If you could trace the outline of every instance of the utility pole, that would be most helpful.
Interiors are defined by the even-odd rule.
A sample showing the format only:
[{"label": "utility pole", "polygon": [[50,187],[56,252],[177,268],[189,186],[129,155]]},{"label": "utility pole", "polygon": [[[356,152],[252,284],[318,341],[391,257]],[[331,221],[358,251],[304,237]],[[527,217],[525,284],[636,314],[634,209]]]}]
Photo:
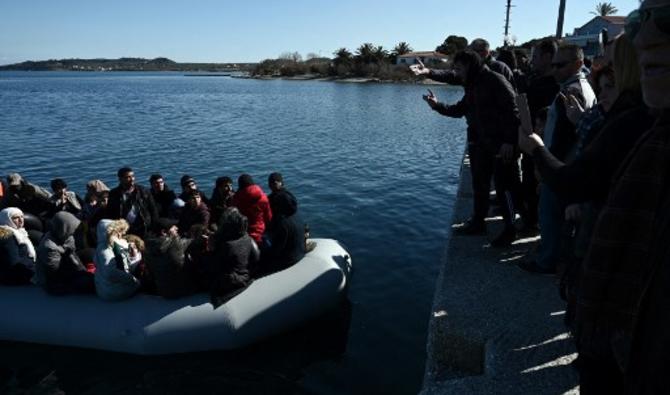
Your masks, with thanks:
[{"label": "utility pole", "polygon": [[510,17],[510,11],[512,6],[511,2],[513,1],[511,0],[507,0],[506,13],[506,17],[504,29],[504,47],[508,47],[509,45],[509,37]]},{"label": "utility pole", "polygon": [[556,37],[557,39],[561,39],[563,35],[564,13],[565,15],[566,0],[560,0],[559,11],[558,20],[557,24]]}]

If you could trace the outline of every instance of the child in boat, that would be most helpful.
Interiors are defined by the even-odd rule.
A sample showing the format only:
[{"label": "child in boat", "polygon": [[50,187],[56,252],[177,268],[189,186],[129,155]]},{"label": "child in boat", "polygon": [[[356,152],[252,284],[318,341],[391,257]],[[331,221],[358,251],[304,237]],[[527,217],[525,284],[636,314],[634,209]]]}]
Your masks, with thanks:
[{"label": "child in boat", "polygon": [[132,274],[138,262],[131,261],[129,243],[123,238],[130,226],[124,219],[119,220],[101,220],[97,227],[98,246],[95,257],[95,286],[97,295],[104,300],[115,301],[126,299],[135,294],[140,287],[140,280]]}]

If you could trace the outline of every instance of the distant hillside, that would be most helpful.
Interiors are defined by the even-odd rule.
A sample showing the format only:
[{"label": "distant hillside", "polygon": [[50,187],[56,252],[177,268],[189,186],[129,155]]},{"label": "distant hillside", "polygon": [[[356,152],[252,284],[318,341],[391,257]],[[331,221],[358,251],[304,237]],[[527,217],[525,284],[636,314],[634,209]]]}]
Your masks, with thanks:
[{"label": "distant hillside", "polygon": [[246,71],[252,69],[256,64],[244,63],[178,63],[166,58],[160,57],[155,59],[133,58],[105,59],[68,59],[37,61],[28,61],[10,65],[0,66],[0,70],[45,71],[182,71],[193,72],[198,71],[215,72]]}]

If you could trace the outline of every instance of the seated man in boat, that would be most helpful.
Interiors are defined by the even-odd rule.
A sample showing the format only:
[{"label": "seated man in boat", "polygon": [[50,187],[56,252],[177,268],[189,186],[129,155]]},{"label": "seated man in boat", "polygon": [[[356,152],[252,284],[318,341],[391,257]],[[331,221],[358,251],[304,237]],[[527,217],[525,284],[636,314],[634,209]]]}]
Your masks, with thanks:
[{"label": "seated man in boat", "polygon": [[20,209],[25,213],[33,214],[43,220],[51,207],[51,203],[49,199],[51,195],[46,189],[34,184],[27,182],[19,173],[10,173],[7,177],[7,182],[8,188],[0,204],[0,208],[14,207]]},{"label": "seated man in boat", "polygon": [[36,274],[35,279],[37,285],[41,286],[50,294],[61,295],[75,293],[95,293],[93,275],[87,271],[76,252],[74,234],[82,222],[72,214],[63,210],[55,214],[51,222],[51,228],[42,239],[37,249]]},{"label": "seated man in boat", "polygon": [[290,195],[297,201],[291,192],[285,186],[282,174],[278,172],[274,172],[269,175],[268,180],[268,186],[271,191],[268,197],[273,214],[275,210],[275,205],[274,201],[280,191],[286,192]]},{"label": "seated man in boat", "polygon": [[49,215],[51,217],[60,211],[65,211],[77,216],[82,212],[82,200],[76,193],[67,189],[68,187],[67,183],[62,179],[56,178],[49,183],[54,194],[49,198],[52,205]]},{"label": "seated man in boat", "polygon": [[[185,204],[187,200],[191,191],[199,191],[198,186],[194,178],[189,175],[183,175],[180,181],[182,192],[177,198],[181,199]],[[209,202],[202,192],[201,194],[202,200],[209,207]]]},{"label": "seated man in boat", "polygon": [[191,239],[179,237],[176,221],[161,217],[157,222],[158,237],[149,238],[146,243],[145,262],[154,284],[157,294],[165,298],[177,298],[195,293],[197,289],[193,271],[189,267],[186,258],[186,251],[191,243]]},{"label": "seated man in boat", "polygon": [[209,203],[210,211],[211,209],[210,224],[217,225],[223,213],[227,208],[232,207],[233,199],[235,192],[233,188],[233,182],[231,178],[226,176],[216,178],[215,187],[210,198]]},{"label": "seated man in boat", "polygon": [[158,212],[154,201],[150,191],[143,187],[135,183],[135,178],[133,170],[128,167],[122,167],[117,173],[120,185],[110,191],[108,204],[105,217],[109,219],[125,219],[128,223],[130,227],[130,233],[143,237],[150,231],[154,222],[158,217]]},{"label": "seated man in boat", "polygon": [[179,219],[178,227],[181,234],[184,235],[189,235],[191,228],[195,225],[201,225],[205,227],[209,226],[210,213],[208,208],[203,201],[203,198],[199,190],[192,190],[187,193],[185,202],[186,204],[181,213]]},{"label": "seated man in boat", "polygon": [[254,265],[258,262],[260,255],[257,245],[247,232],[248,220],[237,208],[229,208],[223,214],[219,224],[218,230],[214,237],[211,264],[212,277],[210,284],[211,302],[216,306],[223,304],[233,296],[245,289],[252,282],[250,271]]},{"label": "seated man in boat", "polygon": [[272,217],[272,212],[268,198],[259,186],[255,184],[252,178],[249,174],[242,174],[238,179],[238,190],[235,194],[233,200],[233,205],[239,209],[240,213],[248,218],[248,233],[258,245],[261,241],[262,236]]},{"label": "seated man in boat", "polygon": [[304,257],[305,253],[305,228],[297,213],[297,203],[293,195],[286,191],[279,191],[275,194],[273,217],[263,237],[262,254],[261,273],[267,273],[285,269],[291,266]]},{"label": "seated man in boat", "polygon": [[161,174],[152,174],[149,179],[152,195],[158,211],[159,217],[166,218],[170,217],[175,199],[177,199],[175,192],[169,188]]}]

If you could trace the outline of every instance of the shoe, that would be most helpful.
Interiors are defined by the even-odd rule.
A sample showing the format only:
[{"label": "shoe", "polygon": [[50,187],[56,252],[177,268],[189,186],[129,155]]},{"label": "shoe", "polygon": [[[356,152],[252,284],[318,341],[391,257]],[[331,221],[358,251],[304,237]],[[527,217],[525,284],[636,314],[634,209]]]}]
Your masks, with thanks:
[{"label": "shoe", "polygon": [[535,274],[552,275],[556,274],[556,269],[546,269],[539,266],[535,260],[524,260],[518,264],[518,267],[527,272]]},{"label": "shoe", "polygon": [[492,247],[500,248],[508,246],[517,239],[517,233],[515,228],[510,228],[508,227],[499,235],[494,239],[490,243]]},{"label": "shoe", "polygon": [[483,220],[479,220],[469,219],[461,226],[453,229],[454,234],[461,235],[473,236],[478,235],[486,235],[486,225]]}]

